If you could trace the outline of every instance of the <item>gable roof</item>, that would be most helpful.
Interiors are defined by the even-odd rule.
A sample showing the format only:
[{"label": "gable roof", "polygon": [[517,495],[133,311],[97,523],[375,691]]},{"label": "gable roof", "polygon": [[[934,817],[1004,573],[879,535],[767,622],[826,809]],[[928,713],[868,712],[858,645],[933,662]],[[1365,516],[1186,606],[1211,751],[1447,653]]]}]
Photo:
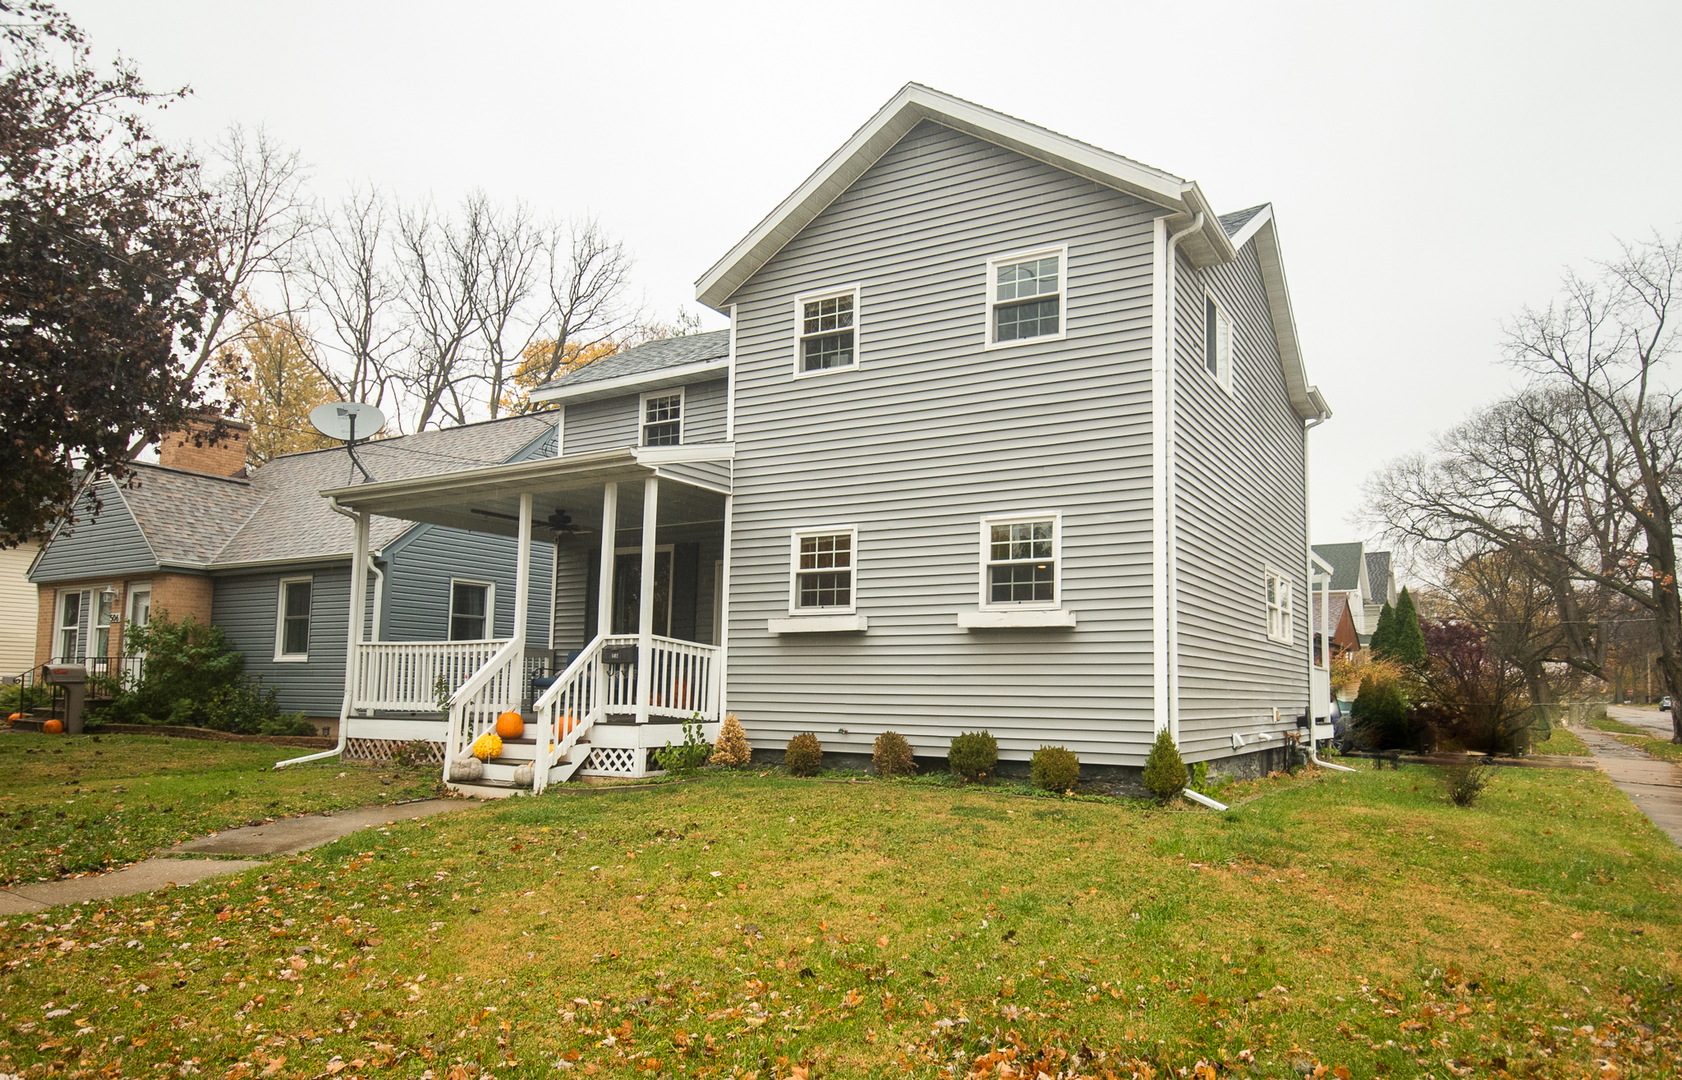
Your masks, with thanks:
[{"label": "gable roof", "polygon": [[1364,545],[1360,542],[1312,545],[1312,551],[1332,567],[1331,581],[1329,587],[1332,591],[1359,591],[1362,585],[1363,551]]},{"label": "gable roof", "polygon": [[1332,593],[1326,606],[1328,617],[1324,622],[1321,616],[1321,593],[1315,592],[1311,606],[1311,631],[1316,631],[1322,626],[1328,626],[1330,630],[1329,636],[1335,641],[1343,622],[1348,619],[1351,635],[1355,633],[1353,619],[1349,609],[1347,593]]},{"label": "gable roof", "polygon": [[907,84],[841,147],[696,282],[696,300],[722,313],[737,290],[919,123],[926,119],[1128,194],[1170,211],[1169,228],[1179,230],[1203,215],[1202,227],[1182,240],[1178,248],[1198,268],[1231,261],[1248,241],[1255,240],[1290,402],[1300,419],[1327,418],[1332,414],[1322,394],[1308,382],[1300,351],[1270,203],[1218,217],[1198,184],[1050,130],[912,82]]},{"label": "gable roof", "polygon": [[721,330],[651,341],[594,362],[537,387],[530,396],[533,402],[581,400],[621,393],[630,393],[658,383],[726,370],[730,351],[730,330]]}]

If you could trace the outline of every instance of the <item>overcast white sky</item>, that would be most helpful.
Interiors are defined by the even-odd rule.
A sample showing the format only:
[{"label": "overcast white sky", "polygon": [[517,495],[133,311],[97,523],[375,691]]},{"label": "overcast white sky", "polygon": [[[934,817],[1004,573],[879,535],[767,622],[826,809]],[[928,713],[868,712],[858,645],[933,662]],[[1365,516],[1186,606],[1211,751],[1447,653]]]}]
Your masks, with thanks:
[{"label": "overcast white sky", "polygon": [[1348,519],[1366,475],[1513,384],[1497,353],[1504,318],[1553,297],[1562,268],[1613,254],[1616,238],[1682,228],[1682,124],[1678,120],[1682,3],[1666,2],[1353,3],[1061,3],[641,4],[304,0],[61,0],[103,57],[120,51],[137,62],[153,88],[189,83],[195,93],[159,120],[166,137],[207,141],[233,121],[265,125],[314,165],[314,191],[333,200],[354,180],[450,205],[472,188],[558,216],[592,211],[636,253],[637,283],[658,315],[696,309],[692,283],[907,81],[918,81],[1198,181],[1220,211],[1274,202],[1306,363],[1337,415],[1311,435],[1315,542],[1358,538]]}]

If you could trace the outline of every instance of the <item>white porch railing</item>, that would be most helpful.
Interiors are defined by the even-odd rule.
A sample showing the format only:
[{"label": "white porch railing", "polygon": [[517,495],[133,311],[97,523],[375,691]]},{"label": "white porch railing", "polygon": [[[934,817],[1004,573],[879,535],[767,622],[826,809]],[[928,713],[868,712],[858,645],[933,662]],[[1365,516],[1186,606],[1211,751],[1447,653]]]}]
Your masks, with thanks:
[{"label": "white porch railing", "polygon": [[539,746],[538,765],[534,777],[534,793],[540,793],[547,785],[551,769],[570,753],[583,735],[603,716],[604,692],[610,677],[601,662],[601,652],[608,638],[598,636],[574,660],[560,676],[534,703]]},{"label": "white porch railing", "polygon": [[356,669],[354,675],[352,708],[397,711],[438,711],[440,696],[451,697],[511,643],[506,640],[403,642],[362,643],[356,646]]},{"label": "white porch railing", "polygon": [[505,642],[502,648],[456,690],[449,703],[444,774],[448,775],[449,762],[469,749],[480,736],[495,729],[496,719],[503,712],[518,709],[525,685],[523,645],[517,641]]}]

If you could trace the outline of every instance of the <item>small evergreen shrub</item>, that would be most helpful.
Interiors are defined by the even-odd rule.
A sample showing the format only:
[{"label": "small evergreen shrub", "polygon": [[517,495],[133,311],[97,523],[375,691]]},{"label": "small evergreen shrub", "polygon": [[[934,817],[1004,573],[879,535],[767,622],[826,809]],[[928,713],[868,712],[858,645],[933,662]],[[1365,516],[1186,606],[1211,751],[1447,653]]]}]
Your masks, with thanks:
[{"label": "small evergreen shrub", "polygon": [[916,771],[912,747],[904,737],[896,732],[888,731],[881,734],[874,740],[872,763],[878,775],[885,777],[904,775],[914,775]]},{"label": "small evergreen shrub", "polygon": [[1058,792],[1070,792],[1078,784],[1080,765],[1078,756],[1061,746],[1042,746],[1031,758],[1031,778],[1034,785],[1043,790]]},{"label": "small evergreen shrub", "polygon": [[823,754],[821,743],[813,733],[800,733],[790,740],[785,751],[785,764],[792,775],[802,777],[816,776],[820,768]]},{"label": "small evergreen shrub", "polygon": [[1186,786],[1189,778],[1187,769],[1179,752],[1168,731],[1164,729],[1158,735],[1146,763],[1143,774],[1143,783],[1146,789],[1161,801],[1166,802],[1178,795]]},{"label": "small evergreen shrub", "polygon": [[751,760],[751,749],[745,736],[745,731],[734,713],[727,715],[721,726],[718,739],[714,747],[709,763],[734,768],[746,766]]},{"label": "small evergreen shrub", "polygon": [[948,760],[951,771],[967,780],[976,781],[984,778],[996,768],[998,758],[996,738],[986,731],[966,732],[954,737],[949,746]]}]

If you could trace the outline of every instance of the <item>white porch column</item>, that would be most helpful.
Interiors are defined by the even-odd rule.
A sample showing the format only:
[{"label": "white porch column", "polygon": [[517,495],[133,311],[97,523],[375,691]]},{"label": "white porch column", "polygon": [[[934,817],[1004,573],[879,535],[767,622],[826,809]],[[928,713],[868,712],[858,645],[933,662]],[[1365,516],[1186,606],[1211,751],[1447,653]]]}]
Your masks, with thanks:
[{"label": "white porch column", "polygon": [[650,475],[644,482],[644,501],[642,521],[641,574],[639,601],[637,687],[636,692],[636,722],[645,725],[649,720],[653,649],[652,632],[654,576],[659,478]]},{"label": "white porch column", "polygon": [[350,570],[349,626],[345,670],[345,704],[341,714],[341,729],[348,723],[349,714],[356,708],[361,689],[360,682],[361,665],[360,646],[365,639],[366,599],[370,515],[366,512],[357,512],[353,521],[354,533]]},{"label": "white porch column", "polygon": [[[521,493],[519,507],[517,563],[516,568],[515,622],[512,638],[523,649],[527,634],[527,625],[530,578],[530,558],[533,500],[533,494]],[[490,617],[494,634],[494,611]],[[523,686],[519,692],[524,693]]]},{"label": "white porch column", "polygon": [[605,637],[611,633],[613,600],[618,484],[611,481],[605,485],[598,580],[597,635]]}]

